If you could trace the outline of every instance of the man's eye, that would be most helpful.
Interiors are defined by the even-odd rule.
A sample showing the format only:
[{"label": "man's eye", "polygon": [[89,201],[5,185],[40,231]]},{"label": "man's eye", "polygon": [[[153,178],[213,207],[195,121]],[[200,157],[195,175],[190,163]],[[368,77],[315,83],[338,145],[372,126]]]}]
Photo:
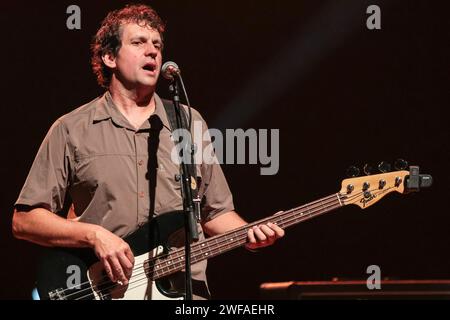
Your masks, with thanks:
[{"label": "man's eye", "polygon": [[139,45],[143,43],[140,41],[133,41],[132,44],[135,45]]}]

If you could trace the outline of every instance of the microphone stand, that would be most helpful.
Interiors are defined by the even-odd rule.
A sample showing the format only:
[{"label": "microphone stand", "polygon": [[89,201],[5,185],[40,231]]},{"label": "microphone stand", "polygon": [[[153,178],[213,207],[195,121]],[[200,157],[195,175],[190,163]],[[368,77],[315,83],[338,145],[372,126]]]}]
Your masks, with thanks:
[{"label": "microphone stand", "polygon": [[[197,224],[197,220],[195,216],[195,210],[197,207],[195,206],[191,186],[191,177],[189,173],[187,165],[184,160],[185,159],[184,152],[188,152],[190,155],[190,163],[194,165],[193,158],[192,137],[190,131],[188,144],[189,148],[183,149],[182,148],[180,160],[181,191],[183,202],[183,206],[185,230],[185,300],[192,300],[192,288],[191,265],[191,242],[199,239]],[[181,129],[182,127],[181,112],[179,93],[179,85],[180,75],[174,75],[174,78],[169,88],[169,89],[172,94],[172,100],[175,111],[177,128],[172,128],[172,130]],[[181,134],[178,142],[181,143]]]}]

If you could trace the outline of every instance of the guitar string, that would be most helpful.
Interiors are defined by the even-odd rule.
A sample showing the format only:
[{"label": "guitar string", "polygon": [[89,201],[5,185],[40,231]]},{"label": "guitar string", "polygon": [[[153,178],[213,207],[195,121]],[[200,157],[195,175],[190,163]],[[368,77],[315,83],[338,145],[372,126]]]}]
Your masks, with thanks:
[{"label": "guitar string", "polygon": [[[146,280],[146,284],[148,282],[148,278],[147,273],[148,269],[144,266],[144,272],[142,272],[138,274],[133,276],[129,284],[133,285],[138,282],[144,280]],[[110,289],[112,289],[117,285],[113,282],[112,285],[106,287],[99,290],[98,291],[102,294],[103,294],[110,291]],[[80,297],[75,299],[83,299],[87,297],[94,296],[96,295],[92,292],[91,292],[86,295]],[[74,294],[80,294],[80,290],[78,292]],[[245,236],[244,237],[243,235],[242,240],[244,240]],[[65,296],[69,298],[70,295]],[[243,243],[246,241],[242,241]]]},{"label": "guitar string", "polygon": [[[137,282],[145,280],[144,283],[146,284],[148,282],[147,277],[144,277],[140,279],[132,282],[134,284],[139,283]],[[143,284],[138,284],[137,286],[135,285],[129,289],[126,290],[128,290],[133,289]],[[340,207],[342,206],[341,202],[338,206],[337,202],[334,206],[336,208]],[[308,216],[301,217],[304,218],[310,218],[314,216],[311,214]],[[289,222],[292,222],[292,220],[296,220],[299,218],[295,218],[293,219],[286,219],[291,221]],[[315,213],[319,211],[319,212],[324,209],[320,209],[322,210],[315,210],[314,209]],[[330,210],[326,210],[325,212],[329,211]],[[245,234],[244,237],[242,238],[245,238]],[[328,206],[327,209],[329,209]],[[343,198],[345,197],[340,197]],[[83,296],[82,298],[84,298]],[[332,206],[333,208],[333,205]]]},{"label": "guitar string", "polygon": [[[260,224],[263,220],[283,219],[283,216],[289,215],[293,212],[307,207],[311,209],[312,208],[314,209],[316,204],[320,203],[321,207],[325,203],[330,200],[336,201],[336,194],[334,194],[329,196],[315,201],[305,205],[282,212],[279,214],[257,221],[253,222],[242,227],[238,228],[228,234],[238,233],[242,231],[247,229],[253,225]],[[184,257],[184,252],[183,248],[171,252],[167,254],[157,256],[153,258],[145,260],[143,264],[154,262],[155,261],[160,263],[158,264],[153,264],[153,267],[156,268],[170,261]],[[202,244],[194,244],[192,250],[192,259],[196,259],[203,255],[202,248],[199,246]],[[213,248],[209,247],[212,250],[216,250],[221,247],[223,242],[228,242],[230,239],[225,239],[214,244]],[[100,286],[109,283],[113,283],[108,276],[105,276],[99,280],[107,280],[99,283]],[[134,272],[142,268],[147,268],[143,271],[147,271],[150,269],[147,267],[143,267],[140,265],[133,269],[133,275],[140,275]],[[79,285],[89,285],[85,290],[89,290],[93,282],[87,281]],[[72,290],[79,286],[74,286],[65,290],[61,290],[61,292]],[[223,235],[219,235],[218,238],[224,238]],[[157,270],[162,270],[168,267],[164,267]],[[76,292],[80,294],[80,290]],[[206,241],[209,241],[213,238],[211,238]],[[171,257],[170,260],[166,258]],[[200,255],[198,254],[200,250]],[[178,264],[181,262],[176,262]],[[178,254],[181,252],[181,255]]]},{"label": "guitar string", "polygon": [[[295,211],[299,211],[302,208],[308,207],[311,214],[311,209],[318,208],[311,204],[316,204],[320,203],[320,205],[323,209],[324,203],[328,204],[328,200],[336,201],[337,197],[335,196],[338,194],[334,194],[319,200],[315,201],[303,206],[288,210],[274,216],[269,217],[265,219],[251,223],[256,225],[258,223],[265,220],[270,220],[274,218],[281,219],[279,218],[286,220],[286,217],[282,217],[290,214]],[[69,295],[79,294],[83,291],[92,290],[92,281],[88,281],[81,284],[84,285],[88,284],[87,288],[79,290],[76,292]],[[134,273],[133,278],[144,273],[148,272],[149,268],[144,266],[144,267],[140,265],[132,270],[138,270],[144,268],[144,272],[138,273]],[[219,248],[223,247],[223,241],[218,241],[214,246],[212,250],[216,250]],[[199,258],[198,252],[203,250],[196,248],[193,251],[193,259]],[[113,286],[117,285],[110,280],[108,280],[103,282],[99,282],[100,286],[108,284],[112,284]],[[237,229],[231,233],[236,233],[244,229],[248,228],[251,224],[247,225]],[[157,256],[153,258],[147,260],[143,263],[147,263],[150,261],[160,260],[162,256]],[[62,292],[75,289],[75,285],[74,287],[59,291]],[[170,253],[163,256],[164,257],[170,256],[173,252]],[[167,261],[160,261],[159,265],[163,264]],[[101,279],[110,279],[107,277],[102,277]],[[169,269],[169,274],[174,272]],[[201,251],[199,256],[204,255]],[[245,235],[244,239],[247,234],[243,234],[241,237]],[[297,219],[295,216],[293,220]],[[343,198],[345,197],[341,196],[339,197]],[[228,239],[224,240],[228,242]],[[156,266],[159,264],[153,264]],[[305,215],[303,218],[307,216]],[[168,267],[164,267],[163,269]]]},{"label": "guitar string", "polygon": [[[310,204],[303,206],[286,211],[281,214],[276,215],[276,218],[280,218],[281,216],[290,214],[294,211],[298,211],[300,208],[309,207],[310,213],[312,212],[311,209],[315,207]],[[319,200],[311,203],[316,203],[316,204],[320,202],[321,207],[323,208],[324,206],[325,201],[331,200],[329,199],[331,198],[335,201],[334,197],[339,194],[335,194],[330,196],[329,196]],[[223,241],[220,242],[215,244],[215,248],[210,250],[216,250],[221,247],[223,247],[222,243]],[[139,266],[138,268],[132,270],[137,270],[141,268],[144,268],[144,273],[148,273],[149,268],[144,266],[144,267]],[[88,290],[92,290],[90,286],[84,290],[80,290],[75,293],[74,293],[70,295],[76,294],[80,294],[80,292]],[[108,283],[109,284],[113,284],[111,285],[116,286],[116,284],[111,282],[110,280],[102,283],[104,284]],[[147,262],[150,260],[156,260],[160,259],[160,256],[155,257],[146,261]],[[198,254],[192,257],[195,259],[199,258]],[[240,236],[244,238],[246,238],[246,234],[244,234]],[[294,217],[294,219],[289,219],[294,221],[299,218]],[[267,218],[267,220],[273,219],[273,215],[272,217]],[[168,270],[170,274],[174,270]],[[338,195],[342,198],[345,198],[345,196]],[[286,216],[280,219],[282,219],[286,220]],[[135,274],[134,279],[138,275],[140,274]],[[85,284],[88,283],[92,284],[93,283],[87,282],[83,283]],[[166,261],[163,261],[159,263],[162,264]],[[252,224],[260,223],[260,221],[256,221],[258,222]],[[70,289],[66,289],[63,291],[69,290],[72,288],[68,288]],[[163,274],[167,272],[168,271],[163,271]],[[200,250],[196,250],[193,252],[197,252]],[[203,255],[202,251],[199,255]],[[238,232],[238,230],[237,229],[234,233]],[[355,198],[358,195],[354,195]],[[305,216],[301,218],[305,218],[307,216]],[[336,199],[338,199],[337,196]]]},{"label": "guitar string", "polygon": [[[337,208],[341,206],[336,203],[331,205],[325,206],[322,204],[321,205],[322,208],[318,208],[318,210],[309,210],[310,212],[306,215],[302,216],[301,219],[311,218],[313,214],[322,211],[327,212],[330,207],[335,207]],[[133,276],[134,280],[129,282],[128,286],[137,282],[144,280],[148,280],[147,274],[148,268],[144,266],[145,267],[140,267],[136,269],[144,268],[144,272],[142,272]],[[324,199],[337,201],[334,198],[336,195],[340,196],[341,199],[346,197],[339,194],[334,194],[334,195],[329,196],[315,202],[324,202]],[[108,281],[102,284],[112,284],[111,286],[98,290],[101,292],[104,290],[108,290],[113,288],[117,284],[110,282],[112,281]],[[280,218],[281,216],[299,209],[300,207],[283,212],[282,214],[276,215],[276,218]],[[71,295],[80,294],[81,291],[90,290],[92,288],[88,288],[68,295],[65,297],[69,297]],[[87,295],[77,298],[78,299],[82,299],[89,296],[95,296],[92,292]],[[298,219],[298,217],[287,219],[283,218],[290,222]],[[243,238],[238,240],[243,240],[246,238],[246,234],[243,234],[237,237],[241,237]],[[160,256],[153,258],[146,261],[147,262],[150,260],[156,260],[161,257]],[[145,273],[145,276],[138,279],[135,278]],[[216,250],[224,245],[221,244],[216,248],[212,250]],[[311,205],[305,205],[301,207],[304,207],[308,206],[311,207]],[[197,256],[192,258],[198,258],[200,255],[195,255]],[[327,210],[323,210],[324,206]],[[356,197],[356,194],[351,197]],[[267,218],[270,220],[271,217]],[[63,290],[65,291],[69,289]],[[234,231],[237,232],[238,230]],[[328,199],[332,198],[334,199]],[[200,254],[203,255],[203,253]]]},{"label": "guitar string", "polygon": [[[293,221],[300,220],[300,221],[308,219],[314,217],[316,213],[321,212],[326,212],[330,211],[330,207],[333,209],[343,206],[340,200],[339,205],[335,204],[330,206],[327,206],[325,210],[322,209],[325,207],[323,204],[326,198],[328,202],[332,196],[334,201],[334,195],[339,200],[344,199],[348,200],[360,196],[357,194],[350,196],[342,195],[338,193],[327,197],[314,202],[320,202],[322,207],[318,210],[313,210],[309,209],[309,213],[306,215],[298,217],[290,217],[287,219],[285,217],[281,219],[287,220],[285,222],[287,227],[291,226],[286,223],[290,223]],[[276,215],[276,219],[283,215],[287,215],[288,213],[292,213],[293,211],[297,211],[303,207],[313,207],[309,204],[303,206],[286,211],[281,214]],[[148,268],[144,266],[144,274],[146,274],[146,276],[138,280],[130,281],[128,285],[144,280],[148,279],[146,272],[148,271]],[[108,283],[113,284],[112,286],[102,289],[103,290],[108,290],[117,285],[108,280]],[[247,236],[246,234],[242,234],[236,237],[243,238],[238,240],[243,241]],[[261,220],[271,220],[274,216]],[[218,247],[212,250],[216,250],[219,248],[224,246],[220,244]],[[152,259],[150,260],[157,260],[159,256]],[[172,270],[167,270],[170,272],[167,274],[173,273]],[[260,223],[260,221],[257,221],[252,224]],[[73,294],[78,294],[81,292],[79,291]],[[83,298],[90,295],[87,295],[80,298]],[[139,274],[134,276],[136,278]],[[234,233],[238,232],[237,229]],[[198,255],[194,258],[198,258]],[[93,296],[93,293],[89,294]],[[136,269],[143,268],[140,267]],[[88,288],[87,290],[92,289]],[[242,242],[245,243],[245,241]],[[203,253],[200,254],[203,255]],[[148,261],[151,259],[147,260]]]},{"label": "guitar string", "polygon": [[[135,285],[137,282],[145,280],[144,283],[144,284],[148,283],[148,278],[145,271],[140,275],[144,274],[144,276],[139,278],[140,279],[135,278],[138,276],[134,277],[135,279],[132,281],[130,281],[130,284]],[[101,289],[103,290],[99,290],[103,295],[103,291],[104,289],[107,293],[108,292],[115,287],[115,284],[112,285],[112,286],[104,288]],[[83,296],[79,299],[81,299],[85,298],[89,296],[94,296],[93,292],[92,294],[91,292],[90,294]],[[241,243],[245,243],[245,241],[246,235],[243,235],[240,240],[243,242]],[[336,204],[331,206],[332,207],[337,208],[341,206]],[[134,285],[133,289],[135,287]]]}]

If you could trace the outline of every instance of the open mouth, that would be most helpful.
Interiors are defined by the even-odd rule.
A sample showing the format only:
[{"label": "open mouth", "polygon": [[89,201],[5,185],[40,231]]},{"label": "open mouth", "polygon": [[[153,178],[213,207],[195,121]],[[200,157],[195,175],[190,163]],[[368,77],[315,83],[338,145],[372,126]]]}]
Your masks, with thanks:
[{"label": "open mouth", "polygon": [[142,68],[147,71],[154,72],[156,69],[156,65],[152,63],[147,63],[149,64],[144,65]]}]

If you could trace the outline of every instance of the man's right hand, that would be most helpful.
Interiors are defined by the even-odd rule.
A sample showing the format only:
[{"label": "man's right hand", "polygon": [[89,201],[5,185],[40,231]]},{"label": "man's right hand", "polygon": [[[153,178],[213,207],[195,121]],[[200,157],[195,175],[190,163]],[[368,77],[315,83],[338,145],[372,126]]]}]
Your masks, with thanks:
[{"label": "man's right hand", "polygon": [[30,241],[44,246],[55,247],[75,247],[80,248],[88,247],[93,248],[97,256],[102,263],[110,279],[114,282],[119,281],[126,285],[131,275],[134,262],[134,256],[128,244],[120,238],[104,228],[98,225],[80,222],[75,219],[65,219],[43,208],[30,208],[19,210],[15,207],[12,224],[13,234],[16,238]]},{"label": "man's right hand", "polygon": [[128,244],[122,239],[104,228],[99,228],[95,233],[93,241],[93,248],[97,256],[102,263],[109,278],[114,282],[120,281],[122,285],[127,285],[132,273],[132,271],[134,264],[134,256]]}]

